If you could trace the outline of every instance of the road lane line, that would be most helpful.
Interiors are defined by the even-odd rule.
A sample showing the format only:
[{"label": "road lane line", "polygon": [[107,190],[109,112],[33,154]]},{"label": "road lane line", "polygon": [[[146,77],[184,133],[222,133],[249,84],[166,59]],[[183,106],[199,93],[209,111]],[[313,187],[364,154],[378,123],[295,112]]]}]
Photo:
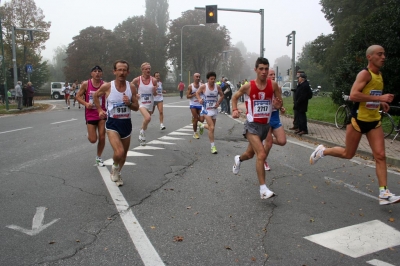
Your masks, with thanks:
[{"label": "road lane line", "polygon": [[77,120],[78,119],[73,118],[73,119],[62,121],[51,123],[52,124],[57,124],[62,123],[69,122]]},{"label": "road lane line", "polygon": [[0,132],[0,134],[13,132],[23,130],[33,128],[31,127],[27,127],[25,128],[17,129],[8,131]]},{"label": "road lane line", "polygon": [[343,186],[348,188],[354,192],[355,192],[362,195],[369,197],[373,199],[378,200],[378,197],[372,195],[359,190],[354,186],[343,182],[343,181],[338,180],[334,178],[328,177],[325,176],[324,179],[325,179],[339,185],[343,185]]},{"label": "road lane line", "polygon": [[148,238],[147,238],[146,234],[140,225],[139,222],[134,215],[128,203],[119,189],[114,182],[111,181],[110,177],[110,173],[106,167],[98,167],[99,171],[102,176],[104,181],[117,209],[124,224],[130,236],[132,241],[136,248],[145,266],[165,266],[162,260]]}]

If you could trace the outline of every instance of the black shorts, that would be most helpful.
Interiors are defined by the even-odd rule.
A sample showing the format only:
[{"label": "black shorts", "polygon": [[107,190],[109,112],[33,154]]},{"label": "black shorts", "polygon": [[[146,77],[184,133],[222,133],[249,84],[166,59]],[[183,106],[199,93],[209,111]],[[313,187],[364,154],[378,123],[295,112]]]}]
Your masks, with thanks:
[{"label": "black shorts", "polygon": [[243,136],[246,137],[246,133],[248,132],[252,134],[257,135],[259,136],[261,141],[265,139],[266,139],[270,126],[269,124],[262,124],[253,122],[249,122],[246,120],[244,124]]},{"label": "black shorts", "polygon": [[102,119],[98,120],[94,120],[86,121],[86,125],[87,124],[98,126],[99,121],[103,120],[107,120],[105,119]]},{"label": "black shorts", "polygon": [[128,119],[119,119],[111,118],[109,117],[106,122],[106,130],[114,131],[118,133],[120,135],[121,139],[124,139],[130,137],[132,130],[132,123],[130,118]]},{"label": "black shorts", "polygon": [[352,117],[351,119],[351,123],[354,129],[358,132],[363,133],[367,133],[371,130],[377,128],[381,126],[381,121],[366,122],[364,121],[357,120],[356,118]]}]

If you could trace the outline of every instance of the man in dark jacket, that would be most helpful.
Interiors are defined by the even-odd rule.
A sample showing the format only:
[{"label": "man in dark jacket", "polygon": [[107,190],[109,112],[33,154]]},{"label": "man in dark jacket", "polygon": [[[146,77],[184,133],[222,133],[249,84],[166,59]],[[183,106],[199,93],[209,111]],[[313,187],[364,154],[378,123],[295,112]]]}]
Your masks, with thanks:
[{"label": "man in dark jacket", "polygon": [[311,91],[310,85],[309,84],[307,80],[307,77],[305,73],[300,73],[298,77],[298,84],[296,89],[295,98],[293,109],[297,112],[298,124],[298,130],[294,132],[299,135],[308,134],[307,122],[307,118],[306,114],[308,106],[308,102]]}]

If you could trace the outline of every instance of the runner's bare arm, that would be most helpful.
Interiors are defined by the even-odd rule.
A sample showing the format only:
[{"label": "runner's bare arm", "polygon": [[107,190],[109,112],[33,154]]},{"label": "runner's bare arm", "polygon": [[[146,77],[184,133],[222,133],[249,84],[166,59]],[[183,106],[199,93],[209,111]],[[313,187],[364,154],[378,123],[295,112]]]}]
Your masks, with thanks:
[{"label": "runner's bare arm", "polygon": [[137,97],[137,91],[136,86],[132,83],[130,83],[130,86],[132,94],[131,102],[130,106],[129,106],[131,110],[136,111],[138,111],[139,107],[139,105]]},{"label": "runner's bare arm", "polygon": [[362,92],[362,91],[367,84],[371,79],[371,75],[367,70],[363,70],[358,73],[358,74],[354,83],[351,89],[350,96],[351,101],[358,102],[376,101],[385,102],[391,102],[393,101],[394,95],[392,94],[376,95],[367,95],[363,93]]},{"label": "runner's bare arm", "polygon": [[83,105],[87,108],[90,108],[87,105],[89,104],[81,97],[86,94],[87,87],[88,85],[88,81],[86,81],[82,83],[78,92],[75,97],[78,102]]},{"label": "runner's bare arm", "polygon": [[188,87],[187,92],[187,98],[189,99],[193,97],[197,97],[196,96],[195,94],[192,94],[192,86],[191,83]]},{"label": "runner's bare arm", "polygon": [[153,96],[157,96],[157,86],[158,88],[157,80],[154,78],[152,78],[153,86]]},{"label": "runner's bare arm", "polygon": [[111,88],[111,83],[104,83],[95,93],[93,96],[93,101],[98,111],[100,118],[104,118],[106,117],[106,113],[101,107],[99,98],[103,96],[104,95],[106,95],[106,99],[107,98],[110,92]]},{"label": "runner's bare arm", "polygon": [[204,88],[205,90],[205,85],[201,85],[197,91],[196,92],[196,97],[201,105],[203,102],[203,100],[200,96],[202,92],[203,94]]},{"label": "runner's bare arm", "polygon": [[281,90],[278,85],[275,81],[272,81],[273,91],[275,98],[274,96],[272,104],[275,109],[280,109],[282,107],[283,103],[282,99]]}]

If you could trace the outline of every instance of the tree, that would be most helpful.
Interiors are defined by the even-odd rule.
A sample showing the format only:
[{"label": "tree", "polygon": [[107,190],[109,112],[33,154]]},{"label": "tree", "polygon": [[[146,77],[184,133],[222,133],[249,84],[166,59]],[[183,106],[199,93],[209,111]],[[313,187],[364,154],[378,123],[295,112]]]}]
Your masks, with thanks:
[{"label": "tree", "polygon": [[65,61],[67,57],[66,51],[67,47],[63,45],[62,46],[58,46],[55,50],[54,48],[54,54],[52,62],[49,66],[50,70],[50,76],[52,81],[65,81],[64,69],[66,64],[65,65]]},{"label": "tree", "polygon": [[[221,54],[225,49],[226,47],[230,47],[230,39],[229,32],[225,26],[221,26],[217,24],[209,24],[203,27],[188,27],[182,28],[186,25],[194,25],[205,24],[205,18],[204,11],[196,10],[189,10],[182,13],[182,16],[176,19],[171,22],[170,29],[168,37],[169,41],[168,49],[169,53],[169,58],[177,71],[176,75],[178,80],[179,78],[181,59],[183,64],[183,68],[185,75],[181,78],[185,79],[189,70],[191,73],[198,72],[204,74],[209,71],[217,71],[222,58]],[[182,47],[183,61],[181,57],[181,31],[182,33]]]},{"label": "tree", "polygon": [[[12,58],[12,27],[21,28],[30,28],[43,30],[40,32],[34,32],[34,37],[33,41],[29,41],[27,37],[27,32],[20,30],[15,30],[16,56],[16,61],[17,65],[20,69],[24,69],[26,63],[30,63],[32,65],[35,72],[46,73],[47,68],[47,62],[41,63],[42,58],[40,55],[41,50],[45,49],[44,43],[49,39],[49,33],[45,32],[51,27],[51,22],[47,22],[44,20],[45,16],[40,8],[37,8],[34,0],[12,0],[4,3],[4,6],[0,7],[0,13],[2,21],[4,53],[6,67],[13,67]],[[42,79],[36,80],[36,77],[40,76],[33,73],[31,77],[31,81],[36,87],[40,87],[43,83]],[[27,76],[23,70],[22,73],[21,81],[27,82]],[[9,78],[8,84],[13,84],[10,76]],[[40,69],[44,66],[46,69]]]},{"label": "tree", "polygon": [[272,67],[275,69],[278,67],[278,68],[279,73],[275,73],[278,75],[280,72],[280,74],[282,77],[287,76],[287,70],[291,68],[291,58],[287,55],[283,55],[275,60],[274,65],[272,66],[272,62],[270,62],[270,67]]},{"label": "tree", "polygon": [[223,61],[223,73],[220,75],[224,74],[229,80],[230,81],[235,83],[241,79],[241,71],[245,62],[239,49],[235,47],[230,47],[228,52],[227,52],[226,56]]},{"label": "tree", "polygon": [[66,51],[67,55],[66,61],[66,65],[64,69],[64,73],[67,81],[72,81],[76,79],[83,80],[90,78],[90,70],[93,66],[98,65],[102,67],[103,71],[103,79],[109,81],[114,79],[113,70],[112,66],[114,62],[123,51],[119,41],[113,32],[102,27],[88,27],[88,28],[81,30],[79,35],[74,37],[72,42],[68,46]]}]

